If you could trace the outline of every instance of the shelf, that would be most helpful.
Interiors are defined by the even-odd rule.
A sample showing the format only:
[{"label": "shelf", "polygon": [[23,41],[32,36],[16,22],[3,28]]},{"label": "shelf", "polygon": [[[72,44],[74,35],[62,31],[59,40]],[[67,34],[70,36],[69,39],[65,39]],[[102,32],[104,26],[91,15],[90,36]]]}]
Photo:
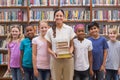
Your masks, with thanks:
[{"label": "shelf", "polygon": [[0,64],[0,67],[7,67],[7,64]]},{"label": "shelf", "polygon": [[0,38],[7,38],[7,35],[0,35]]},{"label": "shelf", "polygon": [[31,6],[28,8],[58,8],[58,6]]},{"label": "shelf", "polygon": [[4,48],[0,48],[0,53],[7,54],[8,53],[7,48],[2,49]]},{"label": "shelf", "polygon": [[0,78],[0,80],[12,80],[12,78]]},{"label": "shelf", "polygon": [[120,8],[120,5],[94,5],[91,7],[96,8]]},{"label": "shelf", "polygon": [[94,20],[92,21],[101,22],[105,22],[116,23],[120,22],[120,20]]},{"label": "shelf", "polygon": [[70,5],[72,6],[60,6],[60,8],[90,8],[90,6],[74,6]]},{"label": "shelf", "polygon": [[0,9],[27,9],[29,7],[27,6],[0,6]]},{"label": "shelf", "polygon": [[0,21],[0,24],[27,24],[29,22],[27,21]]},{"label": "shelf", "polygon": [[[89,20],[68,20],[66,21],[66,20],[62,22],[68,23],[79,22],[83,22],[87,23],[91,21]],[[39,21],[30,21],[30,25],[32,23],[39,23]],[[49,24],[49,22],[52,23],[56,21],[48,21]]]}]

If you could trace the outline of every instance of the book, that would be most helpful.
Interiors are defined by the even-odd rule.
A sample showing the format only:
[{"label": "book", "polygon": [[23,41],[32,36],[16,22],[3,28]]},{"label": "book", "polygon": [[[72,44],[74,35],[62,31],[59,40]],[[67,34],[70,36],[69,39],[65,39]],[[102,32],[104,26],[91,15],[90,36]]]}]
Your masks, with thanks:
[{"label": "book", "polygon": [[72,57],[72,56],[69,50],[68,42],[57,42],[56,44],[56,48],[57,58],[68,58]]}]

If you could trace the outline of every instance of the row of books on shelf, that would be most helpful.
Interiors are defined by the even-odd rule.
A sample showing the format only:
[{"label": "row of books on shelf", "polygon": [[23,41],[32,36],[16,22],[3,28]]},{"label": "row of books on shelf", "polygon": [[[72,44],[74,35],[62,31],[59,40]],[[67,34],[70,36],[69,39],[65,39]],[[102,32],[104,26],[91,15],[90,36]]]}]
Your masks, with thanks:
[{"label": "row of books on shelf", "polygon": [[[117,34],[120,35],[120,24],[114,24],[116,25],[108,24],[99,24],[100,28],[100,34],[103,35],[108,35],[108,32],[110,28],[116,28],[117,30]],[[85,30],[86,34],[89,34],[88,28],[88,24],[85,24]],[[74,29],[75,25],[76,24],[72,25],[73,24],[69,25]]]},{"label": "row of books on shelf", "polygon": [[58,0],[30,0],[30,6],[58,6]]},{"label": "row of books on shelf", "polygon": [[[120,33],[120,24],[100,24],[100,34],[107,35],[108,35],[108,32],[109,28],[113,27],[117,28],[118,32],[119,35]],[[3,31],[1,32],[0,33],[1,34],[6,35],[4,34],[9,34],[10,26],[4,25],[0,25],[0,31]],[[0,42],[0,47],[2,48],[6,48],[7,42],[6,44],[6,40],[1,39]],[[39,34],[38,25],[31,25],[33,26],[35,30],[35,34],[38,35]],[[69,24],[74,30],[74,26],[79,23],[75,23],[71,24]],[[86,32],[87,33],[89,33],[88,29],[88,25],[87,27],[88,24],[85,24]],[[23,26],[21,26],[20,29],[21,29],[21,33],[23,33]],[[50,26],[51,26],[51,25],[50,24]]]},{"label": "row of books on shelf", "polygon": [[[112,28],[116,28],[117,30],[117,34],[120,35],[120,24],[114,24],[116,25],[108,24],[102,24],[98,25],[100,26],[100,32],[98,32],[102,35],[103,35],[107,36],[108,34],[109,29]],[[88,24],[85,24],[83,23],[85,27],[85,32],[87,36],[89,33],[88,28]],[[80,23],[76,23],[72,24],[67,24],[72,27],[73,31],[75,26],[75,25]],[[35,30],[35,31],[39,33],[38,28],[38,26],[34,26]]]},{"label": "row of books on shelf", "polygon": [[89,6],[90,4],[90,0],[60,0],[60,6]]},{"label": "row of books on shelf", "polygon": [[0,53],[0,64],[7,64],[8,62],[8,54],[6,54]]},{"label": "row of books on shelf", "polygon": [[[27,6],[27,4],[31,6],[58,6],[58,0],[0,0],[0,6]],[[90,5],[90,0],[60,0],[60,6],[86,6]],[[98,5],[109,5],[107,6],[112,5],[120,5],[120,0],[92,0],[92,2],[93,6]]]},{"label": "row of books on shelf", "polygon": [[120,0],[92,0],[92,5],[95,6],[101,6],[99,5],[105,6],[103,5],[107,6],[105,5],[109,6],[112,5],[110,6],[120,5]]},{"label": "row of books on shelf", "polygon": [[27,0],[0,0],[0,6],[27,6]]},{"label": "row of books on shelf", "polygon": [[14,25],[19,25],[20,29],[20,32],[23,33],[23,26],[18,24],[15,24],[11,25],[0,25],[0,35],[3,35],[1,36],[9,34],[10,32],[11,27]]},{"label": "row of books on shelf", "polygon": [[[65,20],[90,20],[90,11],[88,10],[65,10]],[[44,11],[35,10],[31,10],[30,13],[30,21],[35,21],[44,20],[53,21],[54,19],[54,11],[48,11],[44,10]]]},{"label": "row of books on shelf", "polygon": [[93,17],[92,15],[93,20],[111,20],[112,21],[116,20],[120,20],[120,10],[94,10],[92,11]]},{"label": "row of books on shelf", "polygon": [[12,11],[0,11],[0,21],[27,21],[27,13],[23,12],[25,11],[19,10],[16,10]]},{"label": "row of books on shelf", "polygon": [[[60,0],[60,6],[79,6],[77,5],[81,6],[90,5],[90,0]],[[58,0],[30,0],[30,6],[58,6]]]}]

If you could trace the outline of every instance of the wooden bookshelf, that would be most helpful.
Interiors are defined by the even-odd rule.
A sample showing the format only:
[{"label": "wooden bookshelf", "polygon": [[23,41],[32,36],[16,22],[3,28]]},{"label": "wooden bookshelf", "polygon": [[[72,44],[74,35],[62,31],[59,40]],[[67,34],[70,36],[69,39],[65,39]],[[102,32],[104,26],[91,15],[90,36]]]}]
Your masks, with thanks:
[{"label": "wooden bookshelf", "polygon": [[0,6],[0,9],[27,9],[29,7],[27,6]]}]

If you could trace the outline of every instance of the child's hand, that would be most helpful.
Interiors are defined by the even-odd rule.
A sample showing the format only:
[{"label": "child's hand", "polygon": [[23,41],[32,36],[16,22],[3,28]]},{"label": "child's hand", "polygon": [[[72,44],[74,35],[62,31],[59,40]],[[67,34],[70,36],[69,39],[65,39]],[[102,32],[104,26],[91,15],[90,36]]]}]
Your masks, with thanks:
[{"label": "child's hand", "polygon": [[20,69],[22,73],[23,75],[24,73],[24,71],[22,67],[20,67]]},{"label": "child's hand", "polygon": [[118,74],[120,75],[120,67],[118,70]]},{"label": "child's hand", "polygon": [[37,77],[38,77],[38,73],[39,74],[37,69],[34,69],[34,76]]},{"label": "child's hand", "polygon": [[10,73],[10,67],[8,67],[7,72]]},{"label": "child's hand", "polygon": [[102,65],[101,64],[100,71],[104,71],[105,73],[106,69],[105,71],[105,67],[106,66]]},{"label": "child's hand", "polygon": [[93,70],[91,68],[90,70],[90,76],[93,76],[94,74]]}]

